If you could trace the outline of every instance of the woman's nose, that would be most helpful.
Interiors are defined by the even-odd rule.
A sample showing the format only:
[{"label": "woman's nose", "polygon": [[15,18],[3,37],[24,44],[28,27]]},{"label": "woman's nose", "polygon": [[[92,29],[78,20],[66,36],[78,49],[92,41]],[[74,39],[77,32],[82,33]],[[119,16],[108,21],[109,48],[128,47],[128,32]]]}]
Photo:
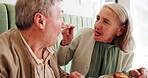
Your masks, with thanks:
[{"label": "woman's nose", "polygon": [[102,29],[102,25],[103,26],[101,22],[99,21],[95,23],[95,28],[100,29]]}]

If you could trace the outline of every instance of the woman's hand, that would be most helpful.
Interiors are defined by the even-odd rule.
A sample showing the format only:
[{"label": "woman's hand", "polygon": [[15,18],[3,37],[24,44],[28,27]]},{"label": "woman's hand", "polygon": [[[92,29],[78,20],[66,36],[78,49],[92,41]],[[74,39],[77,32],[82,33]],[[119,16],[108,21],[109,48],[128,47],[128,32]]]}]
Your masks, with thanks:
[{"label": "woman's hand", "polygon": [[133,77],[136,78],[148,78],[148,69],[147,69],[143,67],[140,68],[135,70],[130,70],[129,74]]},{"label": "woman's hand", "polygon": [[84,76],[77,72],[72,72],[69,76],[69,78],[86,78]]},{"label": "woman's hand", "polygon": [[71,24],[67,24],[65,25],[66,27],[67,28],[62,31],[63,39],[61,42],[61,44],[62,46],[69,45],[72,39],[73,39],[74,33],[73,32],[75,27],[70,25]]}]

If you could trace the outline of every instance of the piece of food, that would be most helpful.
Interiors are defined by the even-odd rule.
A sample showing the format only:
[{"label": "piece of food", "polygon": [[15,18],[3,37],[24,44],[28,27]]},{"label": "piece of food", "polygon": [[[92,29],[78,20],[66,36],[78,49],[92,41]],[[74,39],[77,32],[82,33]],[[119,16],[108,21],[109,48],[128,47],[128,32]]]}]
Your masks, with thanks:
[{"label": "piece of food", "polygon": [[124,73],[119,72],[115,72],[114,74],[114,78],[132,78],[130,76]]}]

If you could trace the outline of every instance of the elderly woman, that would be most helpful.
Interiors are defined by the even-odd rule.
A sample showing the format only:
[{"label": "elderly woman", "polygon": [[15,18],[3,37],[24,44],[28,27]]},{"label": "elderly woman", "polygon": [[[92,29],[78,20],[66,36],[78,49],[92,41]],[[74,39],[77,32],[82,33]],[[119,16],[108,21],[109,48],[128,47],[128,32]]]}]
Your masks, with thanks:
[{"label": "elderly woman", "polygon": [[132,24],[130,16],[126,9],[122,6],[118,4],[105,4],[102,8],[101,10],[96,17],[96,21],[94,25],[94,29],[90,28],[85,28],[81,30],[80,31],[73,40],[73,26],[68,29],[67,29],[62,32],[63,36],[63,40],[61,42],[61,46],[59,47],[58,56],[58,64],[61,65],[66,65],[70,61],[72,60],[71,72],[73,71],[77,71],[87,77],[97,77],[106,74],[112,74],[115,72],[124,72],[124,73],[128,72],[132,65],[133,57],[133,50],[135,45],[134,42],[132,35]]}]

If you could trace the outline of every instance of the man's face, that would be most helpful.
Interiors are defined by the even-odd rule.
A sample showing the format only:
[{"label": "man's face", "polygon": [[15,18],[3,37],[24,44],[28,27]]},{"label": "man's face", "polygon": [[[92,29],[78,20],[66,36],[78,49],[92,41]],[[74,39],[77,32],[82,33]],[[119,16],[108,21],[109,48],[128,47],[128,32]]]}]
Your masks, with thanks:
[{"label": "man's face", "polygon": [[55,6],[52,12],[52,15],[46,18],[47,20],[46,29],[45,27],[46,34],[48,41],[47,39],[47,43],[50,43],[50,46],[54,45],[56,43],[57,39],[58,36],[61,31],[61,27],[63,22],[62,16],[62,12],[63,12],[61,8],[61,3],[59,1],[55,1]]}]

